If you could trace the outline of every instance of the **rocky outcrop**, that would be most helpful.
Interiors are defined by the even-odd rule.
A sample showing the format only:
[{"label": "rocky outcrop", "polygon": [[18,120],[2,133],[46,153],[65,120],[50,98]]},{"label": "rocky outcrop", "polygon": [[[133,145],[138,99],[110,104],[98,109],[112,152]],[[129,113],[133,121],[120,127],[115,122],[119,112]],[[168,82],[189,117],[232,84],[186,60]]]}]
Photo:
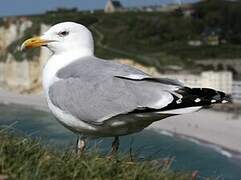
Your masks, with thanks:
[{"label": "rocky outcrop", "polygon": [[[0,27],[0,87],[2,88],[9,89],[14,91],[23,92],[37,92],[41,91],[41,73],[43,65],[48,57],[50,53],[45,49],[41,50],[39,55],[34,55],[31,57],[26,56],[16,57],[22,53],[18,51],[21,43],[21,39],[24,39],[24,36],[26,36],[26,31],[33,26],[32,22],[26,18],[21,18],[8,18],[4,19],[2,24]],[[40,27],[40,33],[44,32],[49,26],[42,24]],[[32,35],[37,35],[36,33]]]},{"label": "rocky outcrop", "polygon": [[24,36],[25,30],[32,26],[32,22],[25,18],[20,18],[17,20],[14,18],[4,18],[3,21],[2,25],[0,27],[0,49],[2,54],[12,42],[13,43],[15,40],[20,38]]}]

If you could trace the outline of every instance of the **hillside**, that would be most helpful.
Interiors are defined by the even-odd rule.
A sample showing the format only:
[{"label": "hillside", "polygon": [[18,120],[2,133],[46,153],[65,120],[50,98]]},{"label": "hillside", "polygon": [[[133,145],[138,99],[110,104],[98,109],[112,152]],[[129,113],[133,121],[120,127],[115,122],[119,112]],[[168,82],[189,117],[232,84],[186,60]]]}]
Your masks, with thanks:
[{"label": "hillside", "polygon": [[[96,54],[101,57],[106,58],[127,57],[132,58],[144,64],[155,66],[160,69],[167,64],[175,64],[183,66],[187,68],[194,64],[192,60],[200,59],[221,58],[241,58],[241,21],[240,17],[241,1],[233,2],[221,0],[214,0],[197,3],[192,6],[193,14],[186,17],[181,9],[170,13],[152,12],[131,12],[107,14],[100,12],[91,13],[66,10],[52,11],[42,15],[28,17],[33,23],[32,27],[28,29],[23,37],[10,45],[8,51],[13,52],[16,45],[21,43],[26,38],[39,33],[40,24],[46,24],[51,25],[65,21],[73,21],[78,22],[87,26],[91,29],[94,34],[96,42]],[[14,52],[19,60],[22,56],[34,56],[30,53],[22,55],[18,52]],[[202,43],[198,46],[187,44],[191,41],[197,41]],[[212,43],[218,43],[218,45],[213,45]]]},{"label": "hillside", "polygon": [[[55,11],[46,12],[46,14],[23,17],[8,17],[0,19],[0,84],[4,85],[8,88],[22,92],[39,91],[41,82],[41,70],[49,56],[49,52],[44,49],[34,49],[23,52],[19,52],[19,47],[25,39],[44,33],[51,25],[61,22],[68,21],[74,21],[82,24],[88,27],[93,33],[95,41],[95,54],[100,57],[108,59],[119,58],[125,58],[132,59],[143,65],[155,67],[160,72],[164,73],[170,70],[182,70],[194,73],[199,73],[204,70],[229,70],[233,72],[235,79],[240,79],[241,75],[240,64],[241,66],[241,18],[241,1],[209,0],[211,1],[204,1],[194,4],[186,9],[181,8],[171,12],[132,12],[134,11],[106,14],[102,11],[90,12],[80,12],[75,9],[59,9]],[[228,62],[225,60],[235,60]],[[191,10],[191,14],[187,15]],[[217,60],[214,64],[213,60]]]},{"label": "hillside", "polygon": [[122,179],[128,180],[135,179],[166,179],[164,180],[175,179],[182,180],[191,179],[191,174],[180,172],[174,172],[169,169],[170,165],[167,161],[159,162],[129,162],[128,158],[119,158],[119,160],[115,159],[110,160],[95,153],[87,153],[80,157],[70,152],[56,152],[39,144],[39,142],[31,140],[27,138],[20,138],[0,131],[0,174],[0,180],[13,179],[33,179],[37,180],[48,179],[54,180],[69,179],[97,179],[95,180]]}]

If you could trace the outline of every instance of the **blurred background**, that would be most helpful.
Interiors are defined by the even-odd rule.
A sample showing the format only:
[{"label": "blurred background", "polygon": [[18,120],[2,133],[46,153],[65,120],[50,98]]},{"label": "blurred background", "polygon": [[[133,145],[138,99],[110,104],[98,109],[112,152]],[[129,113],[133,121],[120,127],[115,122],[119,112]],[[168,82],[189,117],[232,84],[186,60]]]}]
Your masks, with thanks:
[{"label": "blurred background", "polygon": [[[223,91],[232,96],[234,103],[223,105],[218,105],[193,114],[175,117],[156,123],[140,134],[132,135],[124,138],[123,152],[132,145],[141,158],[159,159],[165,157],[174,157],[173,168],[180,170],[196,170],[200,171],[200,177],[205,176],[219,177],[223,179],[241,179],[241,155],[241,119],[240,115],[241,99],[241,1],[237,0],[137,0],[93,0],[89,1],[71,0],[46,0],[36,1],[26,0],[22,1],[14,0],[9,0],[2,3],[0,10],[0,102],[0,125],[34,137],[41,137],[46,144],[50,142],[63,149],[73,142],[74,135],[60,126],[49,113],[42,95],[41,72],[44,65],[51,53],[46,49],[36,49],[23,52],[19,52],[19,47],[25,39],[41,34],[54,24],[65,21],[72,21],[80,23],[86,26],[92,31],[95,41],[95,54],[99,57],[109,59],[134,66],[156,77],[166,77],[179,80],[192,87],[207,87]],[[92,146],[98,144],[104,153],[106,144],[110,144],[108,140],[92,142]]]}]

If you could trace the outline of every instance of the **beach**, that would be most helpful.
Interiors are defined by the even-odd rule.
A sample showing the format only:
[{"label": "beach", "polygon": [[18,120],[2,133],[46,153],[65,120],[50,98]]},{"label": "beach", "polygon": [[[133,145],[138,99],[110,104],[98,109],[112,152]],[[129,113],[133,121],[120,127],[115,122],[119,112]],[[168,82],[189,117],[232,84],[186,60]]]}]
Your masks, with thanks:
[{"label": "beach", "polygon": [[37,94],[39,95],[33,94],[20,94],[16,92],[12,92],[5,90],[0,89],[0,104],[13,104],[29,106],[33,108],[35,108],[41,110],[48,111],[47,103],[46,102],[43,94]]},{"label": "beach", "polygon": [[[204,109],[198,112],[182,115],[171,117],[154,123],[147,129],[152,129],[157,132],[164,133],[166,132],[178,135],[189,137],[200,140],[204,142],[214,144],[219,146],[224,149],[233,151],[234,152],[241,153],[241,117],[233,113],[229,113],[225,112],[209,110]],[[43,94],[35,95],[24,95],[4,90],[0,90],[0,104],[13,104],[29,106],[35,109],[43,110],[44,111],[49,111],[45,100]]]},{"label": "beach", "polygon": [[149,128],[156,130],[154,131],[159,131],[170,132],[174,134],[183,135],[187,137],[191,137],[204,142],[205,143],[211,143],[219,146],[227,150],[230,150],[241,154],[241,117],[231,113],[222,112],[209,110],[201,110],[198,112],[172,117],[164,120],[153,123]]}]

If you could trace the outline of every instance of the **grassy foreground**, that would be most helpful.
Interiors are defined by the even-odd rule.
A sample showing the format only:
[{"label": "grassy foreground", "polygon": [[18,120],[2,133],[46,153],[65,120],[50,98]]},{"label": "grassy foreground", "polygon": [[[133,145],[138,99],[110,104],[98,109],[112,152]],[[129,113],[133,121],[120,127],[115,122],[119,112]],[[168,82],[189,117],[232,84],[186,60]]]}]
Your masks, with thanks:
[{"label": "grassy foreground", "polygon": [[95,153],[87,153],[80,157],[70,152],[59,153],[42,146],[36,141],[27,138],[19,137],[0,131],[0,180],[11,179],[16,179],[20,180],[31,179],[37,180],[41,179],[54,179],[58,180],[63,179],[97,179],[95,180],[104,179],[123,179],[127,180],[132,179],[165,179],[163,180],[175,179],[182,180],[187,179],[191,179],[191,173],[175,172],[169,170],[169,163],[138,162],[130,163],[126,157],[110,160]]}]

